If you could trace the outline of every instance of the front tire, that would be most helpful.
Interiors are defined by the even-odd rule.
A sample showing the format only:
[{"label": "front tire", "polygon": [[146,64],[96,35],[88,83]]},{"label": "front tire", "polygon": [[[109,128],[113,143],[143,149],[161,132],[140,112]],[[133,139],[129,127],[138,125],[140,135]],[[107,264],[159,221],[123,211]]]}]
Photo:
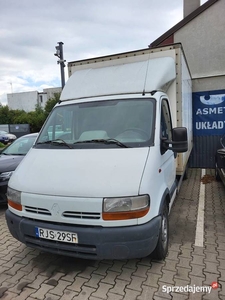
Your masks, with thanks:
[{"label": "front tire", "polygon": [[166,256],[168,251],[169,233],[169,223],[168,208],[165,202],[161,215],[161,225],[160,227],[158,241],[155,250],[151,253],[152,258],[159,260],[164,260]]},{"label": "front tire", "polygon": [[188,169],[187,167],[184,173],[183,180],[187,180],[188,178]]}]

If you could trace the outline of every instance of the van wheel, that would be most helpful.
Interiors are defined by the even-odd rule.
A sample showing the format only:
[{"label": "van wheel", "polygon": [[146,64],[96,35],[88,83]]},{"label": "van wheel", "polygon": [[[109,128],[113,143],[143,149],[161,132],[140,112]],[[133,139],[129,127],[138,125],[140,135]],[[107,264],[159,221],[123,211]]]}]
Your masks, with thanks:
[{"label": "van wheel", "polygon": [[184,173],[183,180],[187,180],[188,178],[188,173],[187,168]]},{"label": "van wheel", "polygon": [[161,216],[162,217],[158,240],[155,250],[151,253],[152,258],[159,260],[161,260],[165,259],[166,256],[168,251],[169,231],[168,207],[167,206],[165,202]]},{"label": "van wheel", "polygon": [[187,164],[184,172],[183,179],[183,180],[187,180],[188,178],[188,170],[189,166],[187,162]]}]

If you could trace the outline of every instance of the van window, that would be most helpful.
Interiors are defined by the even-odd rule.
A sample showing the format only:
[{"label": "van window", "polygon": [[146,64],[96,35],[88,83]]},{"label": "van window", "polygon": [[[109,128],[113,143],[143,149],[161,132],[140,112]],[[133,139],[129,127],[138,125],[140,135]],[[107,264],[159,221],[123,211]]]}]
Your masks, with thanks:
[{"label": "van window", "polygon": [[139,147],[153,144],[154,134],[155,110],[155,99],[117,99],[119,100],[96,101],[62,105],[55,107],[42,130],[37,142],[38,144],[57,139],[61,139],[76,148],[79,143],[79,147],[85,148],[100,147],[116,147],[112,144],[108,144],[96,145],[92,140],[103,140],[114,139],[131,147],[135,146]]},{"label": "van window", "polygon": [[[161,108],[161,138],[165,138],[168,140],[172,140],[172,127],[170,111],[169,106],[167,99],[163,99],[162,101]],[[162,152],[165,152],[165,148],[164,151]]]}]

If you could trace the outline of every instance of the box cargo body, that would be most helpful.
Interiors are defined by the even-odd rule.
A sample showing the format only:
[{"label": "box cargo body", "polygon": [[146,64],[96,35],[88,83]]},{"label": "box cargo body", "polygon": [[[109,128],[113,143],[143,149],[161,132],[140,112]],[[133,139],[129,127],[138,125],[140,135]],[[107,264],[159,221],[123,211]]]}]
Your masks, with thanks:
[{"label": "box cargo body", "polygon": [[123,259],[143,257],[150,254],[158,259],[164,259],[168,251],[169,229],[169,213],[185,172],[192,146],[191,79],[181,45],[174,45],[169,47],[146,49],[97,58],[83,60],[69,63],[68,67],[70,76],[62,92],[59,103],[55,106],[45,123],[34,145],[10,179],[8,191],[8,208],[6,218],[10,232],[16,239],[31,247],[54,253],[90,259]]}]

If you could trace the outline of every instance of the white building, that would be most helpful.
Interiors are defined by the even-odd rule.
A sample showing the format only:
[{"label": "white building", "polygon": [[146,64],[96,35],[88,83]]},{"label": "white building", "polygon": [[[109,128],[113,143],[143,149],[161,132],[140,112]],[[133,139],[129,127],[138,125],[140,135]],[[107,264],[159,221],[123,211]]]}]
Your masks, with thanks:
[{"label": "white building", "polygon": [[51,88],[43,89],[43,92],[34,91],[17,93],[7,94],[8,106],[10,109],[15,110],[23,110],[26,112],[34,111],[36,109],[37,105],[43,108],[43,110],[45,106],[47,101],[51,98],[53,98],[55,93],[60,93],[61,91],[61,87],[56,87],[58,88]]}]

